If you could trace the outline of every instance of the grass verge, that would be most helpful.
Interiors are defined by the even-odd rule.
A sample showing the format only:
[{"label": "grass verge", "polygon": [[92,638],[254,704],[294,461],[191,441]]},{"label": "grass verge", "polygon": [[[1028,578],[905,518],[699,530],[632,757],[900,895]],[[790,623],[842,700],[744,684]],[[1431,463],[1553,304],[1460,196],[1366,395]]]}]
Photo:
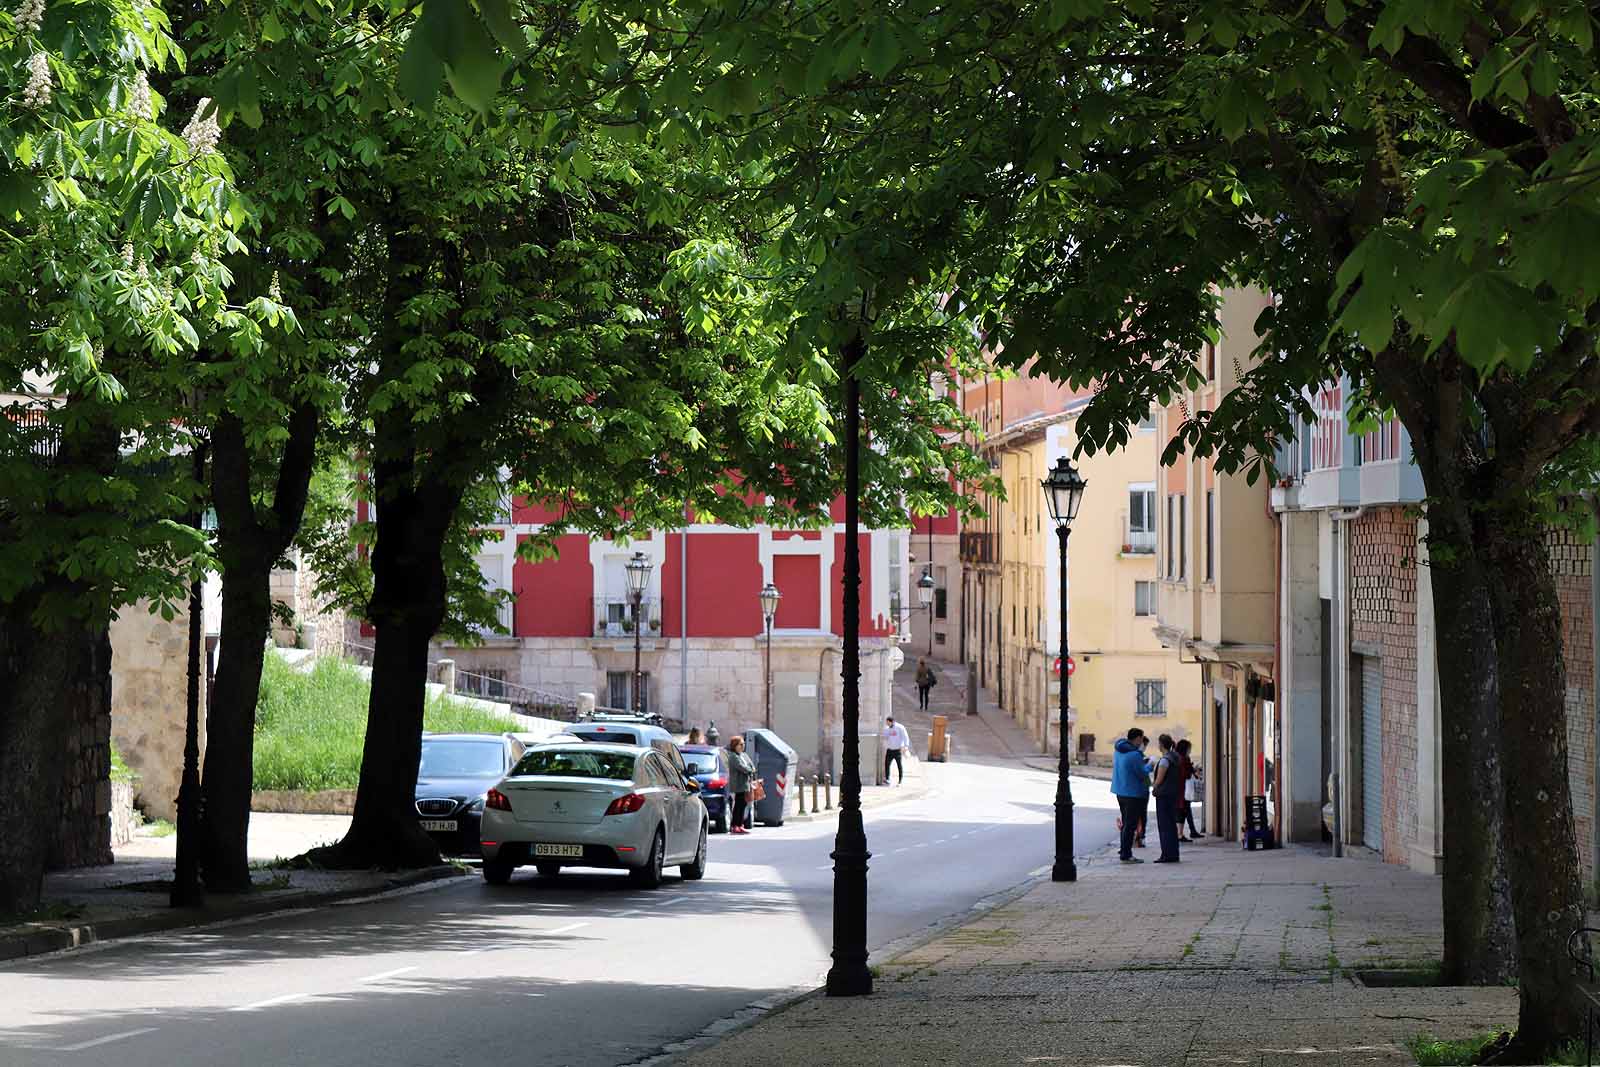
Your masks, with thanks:
[{"label": "grass verge", "polygon": [[[297,672],[276,655],[269,654],[265,662],[257,710],[254,759],[254,788],[258,790],[313,790],[354,789],[358,784],[371,683],[358,671],[334,658],[321,658],[309,673]],[[431,731],[498,733],[510,729],[509,722],[487,712],[441,696],[430,697],[425,708],[424,728]]]}]

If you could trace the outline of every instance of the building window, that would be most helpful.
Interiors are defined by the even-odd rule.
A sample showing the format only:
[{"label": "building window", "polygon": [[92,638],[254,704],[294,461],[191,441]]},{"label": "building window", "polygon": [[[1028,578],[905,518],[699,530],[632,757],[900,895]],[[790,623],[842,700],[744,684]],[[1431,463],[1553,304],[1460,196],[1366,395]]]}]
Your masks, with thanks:
[{"label": "building window", "polygon": [[1214,490],[1207,490],[1205,496],[1205,535],[1206,539],[1205,552],[1205,579],[1208,583],[1214,580],[1214,554],[1215,533]]},{"label": "building window", "polygon": [[1166,558],[1165,577],[1170,580],[1175,577],[1175,559],[1176,555],[1175,524],[1174,520],[1176,504],[1175,496],[1169,495],[1166,499]]},{"label": "building window", "polygon": [[1156,614],[1156,583],[1152,581],[1138,581],[1134,582],[1135,590],[1135,616],[1152,616]]},{"label": "building window", "polygon": [[[632,711],[634,707],[632,689],[633,671],[607,671],[607,707]],[[640,705],[641,710],[649,713],[650,672],[642,672],[642,699]]]},{"label": "building window", "polygon": [[1177,576],[1180,581],[1187,580],[1187,530],[1186,495],[1180,493],[1177,498],[1178,502],[1178,551]]},{"label": "building window", "polygon": [[1165,688],[1166,684],[1164,680],[1137,680],[1136,685],[1136,717],[1166,717],[1165,699]]},{"label": "building window", "polygon": [[947,619],[947,601],[948,567],[940,566],[934,569],[935,578],[934,615],[936,619]]},{"label": "building window", "polygon": [[1206,348],[1206,358],[1205,377],[1207,382],[1214,382],[1216,379],[1216,363],[1217,349],[1215,343],[1207,343]]},{"label": "building window", "polygon": [[942,631],[936,631],[935,636],[935,641],[936,645],[944,645],[946,642],[946,634]]},{"label": "building window", "polygon": [[1125,543],[1130,551],[1140,553],[1154,553],[1156,545],[1157,535],[1155,510],[1156,506],[1156,492],[1153,483],[1129,485],[1128,510],[1128,527]]}]

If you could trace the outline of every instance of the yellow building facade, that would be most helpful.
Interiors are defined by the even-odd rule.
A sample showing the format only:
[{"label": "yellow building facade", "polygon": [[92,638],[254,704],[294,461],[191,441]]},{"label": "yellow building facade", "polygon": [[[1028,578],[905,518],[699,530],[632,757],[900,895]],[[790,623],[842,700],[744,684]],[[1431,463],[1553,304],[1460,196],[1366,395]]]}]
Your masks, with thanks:
[{"label": "yellow building facade", "polygon": [[[1081,457],[1076,463],[1089,485],[1068,546],[1068,631],[1074,671],[1070,680],[1069,744],[1075,762],[1109,763],[1115,739],[1137,724],[1153,737],[1166,733],[1200,743],[1200,667],[1160,643],[1153,630],[1157,608],[1156,521],[1159,448],[1153,419],[1119,451]],[[964,529],[963,549],[968,595],[964,639],[987,693],[1049,751],[1058,750],[1060,677],[1055,669],[1060,647],[1059,542],[1039,484],[1060,456],[1070,456],[1077,445],[1075,419],[1089,398],[1062,394],[1060,410],[1033,414],[1004,426],[979,444],[1005,487],[1006,498],[986,500],[987,516]]]}]

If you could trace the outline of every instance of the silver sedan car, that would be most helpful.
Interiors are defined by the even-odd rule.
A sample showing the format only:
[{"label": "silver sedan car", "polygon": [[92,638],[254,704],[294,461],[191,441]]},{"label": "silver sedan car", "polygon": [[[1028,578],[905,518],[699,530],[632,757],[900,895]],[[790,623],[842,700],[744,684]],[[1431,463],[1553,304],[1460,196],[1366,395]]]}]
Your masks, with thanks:
[{"label": "silver sedan car", "polygon": [[695,784],[654,748],[630,745],[580,742],[539,746],[528,751],[486,797],[480,830],[484,879],[491,884],[505,884],[519,865],[534,865],[542,876],[556,876],[564,866],[625,869],[640,886],[654,888],[661,883],[665,866],[677,865],[684,879],[701,879],[706,869],[707,814],[694,791]]}]

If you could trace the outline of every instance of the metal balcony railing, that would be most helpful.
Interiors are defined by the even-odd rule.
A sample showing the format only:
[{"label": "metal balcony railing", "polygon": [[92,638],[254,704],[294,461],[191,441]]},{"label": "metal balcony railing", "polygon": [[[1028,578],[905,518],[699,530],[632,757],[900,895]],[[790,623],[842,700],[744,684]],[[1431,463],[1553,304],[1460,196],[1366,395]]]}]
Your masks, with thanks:
[{"label": "metal balcony railing", "polygon": [[[603,597],[594,599],[595,613],[595,635],[603,637],[632,637],[634,632],[633,603],[631,597]],[[642,599],[639,608],[640,632],[645,637],[659,636],[661,631],[661,608],[659,599],[647,596]]]}]

